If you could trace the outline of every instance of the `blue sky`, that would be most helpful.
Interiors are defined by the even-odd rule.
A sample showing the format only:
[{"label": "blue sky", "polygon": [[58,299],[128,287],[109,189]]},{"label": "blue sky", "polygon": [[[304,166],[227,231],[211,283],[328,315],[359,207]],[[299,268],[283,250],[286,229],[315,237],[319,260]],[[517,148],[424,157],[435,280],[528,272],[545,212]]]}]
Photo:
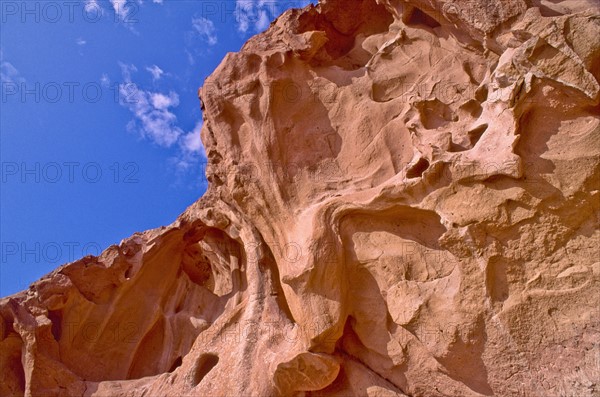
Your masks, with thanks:
[{"label": "blue sky", "polygon": [[237,51],[250,36],[264,30],[273,19],[287,8],[305,6],[310,0],[269,1],[253,0],[204,1],[166,0],[0,1],[0,153],[1,157],[0,226],[0,296],[6,296],[27,288],[34,281],[61,264],[75,260],[87,254],[95,254],[136,232],[169,224],[206,190],[203,170],[204,154],[199,138],[202,117],[197,96],[197,89],[228,52]]}]

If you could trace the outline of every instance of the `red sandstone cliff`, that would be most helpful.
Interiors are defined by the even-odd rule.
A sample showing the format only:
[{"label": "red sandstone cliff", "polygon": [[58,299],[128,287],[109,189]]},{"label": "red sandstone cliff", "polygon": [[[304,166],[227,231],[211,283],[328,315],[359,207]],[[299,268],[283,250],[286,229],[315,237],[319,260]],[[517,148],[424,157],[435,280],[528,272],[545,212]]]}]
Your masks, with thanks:
[{"label": "red sandstone cliff", "polygon": [[597,396],[600,391],[599,331],[600,87],[600,12],[595,1],[475,0],[325,0],[319,6],[285,12],[266,32],[251,39],[239,53],[229,54],[200,90],[205,119],[202,136],[208,158],[209,191],[170,226],[134,235],[99,255],[62,266],[19,294],[0,300],[0,395],[5,396],[324,396]]}]

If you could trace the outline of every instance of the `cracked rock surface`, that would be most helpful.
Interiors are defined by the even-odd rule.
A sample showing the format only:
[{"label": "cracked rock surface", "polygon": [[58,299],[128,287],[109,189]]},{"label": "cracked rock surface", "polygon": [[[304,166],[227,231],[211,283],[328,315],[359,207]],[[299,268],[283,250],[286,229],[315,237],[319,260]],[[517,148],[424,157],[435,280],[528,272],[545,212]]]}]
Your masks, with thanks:
[{"label": "cracked rock surface", "polygon": [[250,39],[239,53],[229,54],[198,91],[205,117],[202,136],[208,158],[209,191],[169,226],[136,234],[95,257],[87,257],[58,268],[22,292],[0,300],[0,396],[559,396],[593,397],[600,393],[600,332],[599,293],[600,265],[600,10],[596,1],[498,0],[322,0],[318,5],[285,12],[267,31]]}]

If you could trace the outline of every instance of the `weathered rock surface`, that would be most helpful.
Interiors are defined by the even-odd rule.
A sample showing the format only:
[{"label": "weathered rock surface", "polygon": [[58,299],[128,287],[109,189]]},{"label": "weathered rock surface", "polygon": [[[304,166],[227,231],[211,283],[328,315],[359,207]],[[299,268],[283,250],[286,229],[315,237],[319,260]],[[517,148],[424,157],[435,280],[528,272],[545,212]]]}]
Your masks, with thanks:
[{"label": "weathered rock surface", "polygon": [[316,6],[286,12],[264,33],[252,38],[239,53],[229,54],[200,91],[205,120],[202,135],[208,158],[209,191],[168,227],[137,234],[99,255],[62,266],[23,292],[0,301],[1,396],[267,396],[276,395],[353,396],[597,396],[600,392],[599,244],[600,176],[600,13],[596,1],[391,0],[327,0]]}]

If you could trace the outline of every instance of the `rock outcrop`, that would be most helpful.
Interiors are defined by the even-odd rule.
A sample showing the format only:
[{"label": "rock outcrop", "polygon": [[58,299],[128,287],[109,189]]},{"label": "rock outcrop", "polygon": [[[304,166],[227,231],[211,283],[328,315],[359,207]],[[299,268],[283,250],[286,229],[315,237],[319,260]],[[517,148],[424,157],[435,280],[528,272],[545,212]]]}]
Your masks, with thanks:
[{"label": "rock outcrop", "polygon": [[201,135],[208,158],[209,191],[170,226],[137,234],[100,254],[60,267],[23,292],[0,300],[1,396],[460,396],[597,396],[600,391],[599,245],[600,175],[600,12],[596,1],[482,0],[324,0],[319,5],[286,12],[264,33],[252,38],[239,53],[229,54],[199,92],[205,120]]}]

